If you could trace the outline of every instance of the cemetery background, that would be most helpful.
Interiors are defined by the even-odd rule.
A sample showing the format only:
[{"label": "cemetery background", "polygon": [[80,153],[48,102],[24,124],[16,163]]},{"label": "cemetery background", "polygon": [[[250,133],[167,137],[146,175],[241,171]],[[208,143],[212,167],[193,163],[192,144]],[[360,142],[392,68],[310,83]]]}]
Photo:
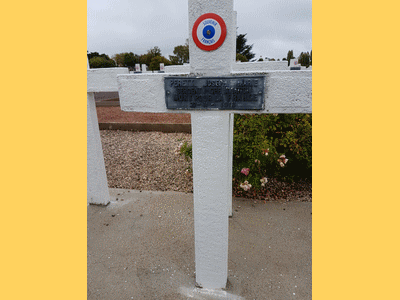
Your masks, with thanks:
[{"label": "cemetery background", "polygon": [[[357,56],[360,62],[371,62],[371,53],[382,53],[382,49],[393,49],[396,44],[398,3],[393,2],[378,6],[373,3],[365,3],[360,14],[360,4],[342,1],[334,7],[328,3],[315,6],[315,43],[318,49],[314,91],[316,124],[315,131],[317,187],[315,194],[318,205],[314,206],[315,278],[313,289],[315,299],[396,299],[398,290],[399,245],[394,237],[398,236],[398,206],[397,193],[399,161],[368,163],[371,159],[371,152],[365,149],[371,142],[371,133],[377,133],[385,147],[392,140],[398,126],[397,69],[393,64],[381,64],[379,70],[382,76],[371,76],[371,67],[369,63],[355,65],[346,69],[322,66],[329,63],[329,59],[342,52],[344,40],[349,55]],[[22,201],[4,201],[3,228],[12,227],[4,231],[3,264],[3,293],[6,298],[75,299],[86,299],[86,266],[81,259],[86,249],[86,204],[82,205],[86,196],[84,163],[86,142],[83,129],[86,125],[85,113],[75,109],[82,106],[82,94],[85,90],[86,72],[76,73],[87,62],[82,56],[85,50],[86,3],[76,1],[67,6],[60,2],[50,6],[51,12],[34,3],[23,10],[19,2],[7,2],[5,11],[16,12],[26,26],[14,26],[3,34],[14,47],[3,47],[4,56],[16,59],[5,59],[5,70],[15,74],[26,68],[26,60],[20,58],[18,49],[24,50],[32,36],[37,41],[30,57],[36,57],[35,63],[56,60],[62,54],[65,58],[65,70],[54,77],[54,64],[41,64],[27,82],[28,88],[20,89],[20,81],[9,75],[5,77],[5,99],[15,99],[15,90],[21,93],[16,97],[23,104],[21,118],[17,123],[14,114],[4,114],[6,123],[14,124],[14,130],[4,130],[3,172],[9,176],[3,176],[4,199],[17,199]],[[34,142],[41,144],[28,152],[21,153],[27,146],[27,140],[16,133],[24,131],[39,120],[42,125],[50,124],[54,131],[36,130]],[[21,181],[16,179],[23,169],[28,170],[28,180],[21,186]],[[349,160],[349,155],[356,155],[347,173],[340,166]],[[51,23],[58,33],[49,37],[47,29]],[[64,112],[56,115],[38,103]],[[11,111],[13,101],[6,101],[4,112]],[[71,15],[76,16],[80,9],[80,18],[71,24]],[[51,93],[42,97],[43,88],[50,88]],[[331,145],[346,145],[342,152]],[[365,122],[366,116],[374,116],[374,122]],[[371,105],[383,98],[385,105]],[[22,226],[9,226],[16,223],[16,216]],[[71,131],[71,115],[76,120]],[[378,22],[371,22],[372,15],[377,17]],[[44,179],[47,183],[46,190],[42,190]],[[66,82],[70,83],[71,89],[65,89]],[[74,45],[73,51],[64,44]],[[36,104],[32,99],[32,94],[36,94]],[[339,277],[341,282],[332,287]],[[57,51],[48,51],[56,45]],[[55,93],[60,98],[54,102]],[[373,174],[388,174],[374,177]],[[73,105],[65,106],[69,100]]]},{"label": "cemetery background", "polygon": [[[311,112],[311,72],[303,73],[284,72],[266,73],[262,76],[254,76],[248,80],[210,79],[206,76],[220,76],[256,73],[232,71],[231,65],[235,60],[234,45],[235,35],[229,35],[224,45],[226,30],[234,32],[236,25],[236,14],[233,10],[233,0],[208,3],[209,7],[204,7],[201,1],[189,0],[189,27],[193,26],[193,39],[199,49],[193,47],[192,34],[189,39],[191,56],[190,73],[205,76],[199,82],[207,78],[207,82],[202,82],[201,88],[207,88],[209,93],[213,91],[212,86],[228,85],[224,89],[220,88],[220,92],[228,97],[223,99],[221,109],[231,109],[215,113],[208,111],[191,112],[193,137],[194,207],[196,286],[208,289],[226,288],[228,276],[228,235],[229,225],[227,212],[231,214],[232,208],[232,168],[233,114],[235,110],[247,109],[246,113],[290,113]],[[130,74],[126,68],[117,78],[122,110],[144,112],[169,112],[168,100],[173,92],[165,91],[163,86],[163,78],[166,74],[155,76],[144,74]],[[115,83],[111,73],[115,74],[119,70],[110,70],[106,72],[94,72],[88,69],[88,107],[94,105],[94,92],[111,90]],[[98,133],[96,112],[92,109],[87,121],[96,120],[88,129]],[[206,106],[206,97],[196,97],[202,104],[190,103],[190,110]],[[197,40],[201,35],[216,45],[201,46]],[[238,94],[251,91],[241,86],[251,86],[252,96],[239,98]],[[189,80],[174,79],[175,87]],[[217,52],[206,54],[200,50],[214,50],[223,45]],[[208,17],[213,25],[208,25],[200,22]],[[246,106],[248,101],[258,101],[256,106]],[[282,166],[288,161],[281,155],[279,161]],[[211,40],[214,30],[221,33]],[[269,101],[264,105],[264,91]],[[98,175],[95,169],[91,167],[91,174]],[[271,87],[265,92],[264,83]],[[104,82],[106,75],[110,78],[110,82]],[[91,204],[97,200],[90,196]],[[146,72],[146,67],[142,65],[142,72]],[[207,14],[208,10],[218,14]],[[310,252],[304,255],[310,259]],[[93,180],[94,176],[90,178],[88,170],[88,179]],[[212,107],[215,101],[208,103]],[[96,142],[100,146],[100,138]],[[104,165],[97,168],[105,169]],[[200,26],[206,26],[203,31]],[[241,106],[240,101],[246,102]],[[270,151],[277,151],[273,147]],[[101,150],[97,153],[102,156]]]}]

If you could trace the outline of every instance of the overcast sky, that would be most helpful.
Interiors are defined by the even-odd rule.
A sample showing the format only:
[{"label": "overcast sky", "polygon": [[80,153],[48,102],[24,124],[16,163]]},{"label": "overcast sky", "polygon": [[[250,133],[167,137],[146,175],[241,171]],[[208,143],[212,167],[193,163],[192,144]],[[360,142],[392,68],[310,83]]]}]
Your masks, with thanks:
[{"label": "overcast sky", "polygon": [[[174,46],[183,45],[188,37],[188,0],[87,0],[88,9],[87,24],[87,51],[104,53],[112,57],[115,53],[132,52],[139,54],[145,54],[150,48],[157,46],[161,49],[162,55],[168,58],[173,54]],[[254,44],[252,52],[258,57],[281,58],[286,57],[289,50],[293,50],[296,57],[302,52],[306,52],[312,50],[312,0],[234,0],[234,10],[238,12],[238,34],[247,34],[247,44]]]}]

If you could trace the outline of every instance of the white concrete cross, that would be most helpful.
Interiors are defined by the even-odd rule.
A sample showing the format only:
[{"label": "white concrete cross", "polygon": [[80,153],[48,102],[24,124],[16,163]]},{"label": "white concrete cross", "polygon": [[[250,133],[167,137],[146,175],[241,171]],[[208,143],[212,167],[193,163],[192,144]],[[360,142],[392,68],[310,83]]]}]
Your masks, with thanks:
[{"label": "white concrete cross", "polygon": [[87,87],[87,204],[107,205],[110,201],[110,197],[108,187],[105,167],[98,122],[94,94],[96,92],[113,92],[118,91],[116,78],[117,74],[129,74],[128,68],[93,69],[90,69],[88,60]]},{"label": "white concrete cross", "polygon": [[[232,194],[232,152],[233,130],[233,113],[259,114],[264,113],[311,113],[312,107],[312,71],[232,71],[236,56],[236,14],[233,10],[233,0],[208,1],[204,0],[189,0],[189,27],[190,73],[150,73],[119,75],[117,77],[121,107],[123,111],[168,113],[188,113],[188,110],[176,111],[167,110],[165,98],[164,77],[169,76],[203,77],[265,75],[265,106],[264,110],[245,111],[223,110],[201,110],[191,111],[193,157],[195,246],[196,282],[202,287],[212,289],[220,289],[226,287],[228,270],[228,215],[231,210]],[[213,51],[206,51],[199,48],[193,40],[192,29],[199,17],[209,13],[218,14],[224,21],[227,28],[226,38],[223,44],[217,49]]]}]

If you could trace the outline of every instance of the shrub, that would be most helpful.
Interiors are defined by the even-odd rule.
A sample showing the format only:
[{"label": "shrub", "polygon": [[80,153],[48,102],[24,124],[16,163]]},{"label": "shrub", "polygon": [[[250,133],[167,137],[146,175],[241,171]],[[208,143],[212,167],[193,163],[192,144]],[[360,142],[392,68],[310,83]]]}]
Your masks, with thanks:
[{"label": "shrub", "polygon": [[[311,180],[312,176],[312,114],[264,114],[262,115],[235,115],[233,150],[233,177],[234,181],[241,189],[248,190],[251,188],[258,190],[264,187],[268,179],[272,177],[284,181],[290,182],[304,180]],[[192,158],[192,145],[188,145],[186,141],[179,146],[179,153],[185,156],[188,161]]]},{"label": "shrub", "polygon": [[[312,173],[312,116],[309,114],[271,114],[267,115],[235,115],[235,120],[233,150],[233,177],[239,182],[248,181],[256,190],[261,188],[263,178],[273,177],[280,180],[290,182],[305,179],[311,179]],[[243,172],[243,169],[249,169],[249,172]]]},{"label": "shrub", "polygon": [[[192,157],[192,144],[189,145],[187,141],[183,141],[185,142],[181,142],[175,150],[175,154],[178,155],[182,155],[185,157],[186,161],[191,163]],[[186,172],[193,173],[192,166],[186,170]],[[182,141],[182,139],[180,139],[177,141]]]}]

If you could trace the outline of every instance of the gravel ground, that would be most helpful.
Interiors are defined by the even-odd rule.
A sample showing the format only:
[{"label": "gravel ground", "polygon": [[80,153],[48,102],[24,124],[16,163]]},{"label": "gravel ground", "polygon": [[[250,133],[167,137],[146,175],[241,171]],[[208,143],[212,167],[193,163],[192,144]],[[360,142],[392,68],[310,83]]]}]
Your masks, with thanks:
[{"label": "gravel ground", "polygon": [[[191,142],[191,134],[180,133],[143,132],[100,130],[109,187],[140,190],[163,191],[193,192],[193,181],[192,174],[185,172],[192,165],[182,156],[176,155],[175,151],[181,142]],[[257,200],[272,201],[300,201],[307,202],[312,201],[312,186],[310,182],[301,182],[289,184],[269,178],[264,190],[257,193],[253,191],[245,192],[234,186],[239,184],[234,181],[233,195]]]},{"label": "gravel ground", "polygon": [[175,154],[175,150],[181,142],[187,141],[191,143],[191,134],[181,133],[140,132],[124,131],[100,130],[109,187],[114,188],[160,191],[170,191],[193,192],[192,174],[186,174],[186,170],[190,165],[183,157]]}]

